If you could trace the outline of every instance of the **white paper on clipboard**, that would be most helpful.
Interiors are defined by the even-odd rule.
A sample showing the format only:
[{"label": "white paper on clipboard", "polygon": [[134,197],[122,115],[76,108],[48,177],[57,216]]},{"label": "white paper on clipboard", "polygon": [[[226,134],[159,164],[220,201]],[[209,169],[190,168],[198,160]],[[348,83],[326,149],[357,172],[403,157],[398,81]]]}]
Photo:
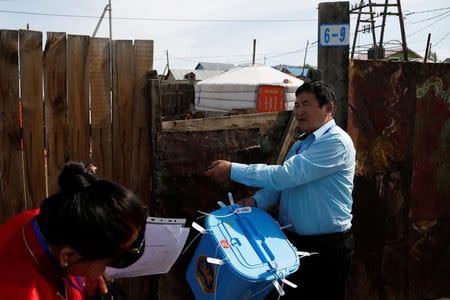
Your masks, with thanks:
[{"label": "white paper on clipboard", "polygon": [[178,258],[183,248],[189,233],[190,228],[184,227],[186,220],[182,219],[166,218],[148,217],[147,220],[145,238],[145,249],[141,258],[132,265],[123,269],[107,268],[105,272],[113,278],[134,277],[147,275],[167,273]]}]

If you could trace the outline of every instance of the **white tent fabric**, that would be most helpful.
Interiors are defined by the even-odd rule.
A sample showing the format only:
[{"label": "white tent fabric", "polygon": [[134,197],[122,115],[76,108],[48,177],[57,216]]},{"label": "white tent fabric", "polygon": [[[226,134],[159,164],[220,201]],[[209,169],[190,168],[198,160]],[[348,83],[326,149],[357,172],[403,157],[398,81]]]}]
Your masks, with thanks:
[{"label": "white tent fabric", "polygon": [[199,82],[195,84],[195,110],[204,111],[220,111],[225,112],[234,109],[243,109],[256,108],[258,88],[261,85],[272,85],[285,87],[287,104],[287,110],[292,110],[295,99],[295,92],[298,87],[304,83],[299,79],[274,69],[272,67],[261,65],[246,65],[244,66],[239,66],[221,74]]}]

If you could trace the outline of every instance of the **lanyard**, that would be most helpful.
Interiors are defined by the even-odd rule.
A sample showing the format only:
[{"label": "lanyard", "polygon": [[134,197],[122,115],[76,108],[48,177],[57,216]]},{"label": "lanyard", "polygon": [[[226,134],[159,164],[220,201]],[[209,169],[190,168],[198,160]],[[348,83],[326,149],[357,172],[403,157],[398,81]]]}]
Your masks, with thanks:
[{"label": "lanyard", "polygon": [[[36,237],[42,249],[46,254],[49,259],[53,264],[56,270],[59,270],[60,268],[56,261],[56,259],[52,253],[41,232],[37,223],[36,218],[33,218],[32,223],[32,227]],[[78,276],[75,276],[75,279],[78,284],[78,285],[73,282],[67,275],[62,275],[63,279],[67,282],[76,290],[83,294],[82,285],[80,280]]]},{"label": "lanyard", "polygon": [[[295,154],[299,154],[302,148],[303,144],[303,142],[309,137],[306,137],[306,138],[300,141],[300,143],[299,147],[295,150]],[[334,126],[337,126],[335,125],[334,125],[330,127],[322,134],[324,135],[328,133]]]}]

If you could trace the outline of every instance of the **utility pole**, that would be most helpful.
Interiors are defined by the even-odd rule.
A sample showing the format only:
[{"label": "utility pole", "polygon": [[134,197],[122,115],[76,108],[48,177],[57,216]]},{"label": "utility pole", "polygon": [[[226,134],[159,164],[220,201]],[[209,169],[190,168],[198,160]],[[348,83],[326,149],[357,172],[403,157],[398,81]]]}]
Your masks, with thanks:
[{"label": "utility pole", "polygon": [[252,65],[256,64],[255,63],[255,59],[256,47],[256,39],[253,39],[253,54]]},{"label": "utility pole", "polygon": [[406,36],[404,26],[403,18],[400,0],[397,0],[397,4],[399,20],[402,38],[402,42],[403,54],[404,61],[408,61],[408,57],[406,40]]},{"label": "utility pole", "polygon": [[428,55],[428,59],[431,60],[431,53],[432,55],[431,51],[432,47],[432,43],[430,42],[429,50]]},{"label": "utility pole", "polygon": [[[350,13],[358,15],[352,48],[351,57],[352,59],[354,56],[356,42],[356,38],[359,31],[359,25],[361,22],[370,23],[369,30],[372,34],[372,48],[368,52],[368,57],[371,59],[375,59],[384,58],[384,47],[383,43],[386,24],[386,16],[391,15],[398,16],[399,19],[402,42],[403,60],[407,62],[407,45],[402,12],[400,0],[396,0],[396,4],[390,3],[389,0],[385,0],[383,4],[377,3],[373,3],[372,0],[369,0],[367,5],[364,0],[361,0],[359,6],[357,5],[353,6]],[[375,26],[375,16],[382,16],[382,24],[379,26]],[[376,34],[375,29],[381,27],[380,37],[378,46],[377,48]],[[383,7],[383,12],[377,14],[373,9],[377,7]],[[397,7],[397,12],[388,12],[388,7]],[[369,19],[361,19],[361,15],[369,15]],[[364,11],[362,10],[368,6],[369,11]],[[363,34],[366,30],[366,26],[363,26]]]},{"label": "utility pole", "polygon": [[303,65],[303,69],[305,69],[306,62],[307,52],[308,52],[309,40],[307,40],[306,48],[305,52]]},{"label": "utility pole", "polygon": [[388,4],[388,0],[385,0],[384,11],[382,17],[382,24],[381,28],[380,39],[379,48],[382,49],[383,47],[383,41],[385,28],[387,12]]},{"label": "utility pole", "polygon": [[329,2],[319,3],[319,13],[318,61],[318,67],[321,72],[323,80],[332,87],[336,95],[336,106],[335,119],[337,124],[346,131],[347,126],[348,100],[349,54],[350,18],[349,1],[343,1],[341,2]]},{"label": "utility pole", "polygon": [[351,56],[352,60],[354,57],[355,47],[357,39],[358,31],[361,18],[361,13],[363,4],[364,4],[363,0],[361,0],[360,3],[358,10],[359,9],[358,17],[357,15],[356,27],[354,35],[352,47]]},{"label": "utility pole", "polygon": [[428,35],[426,47],[424,59],[424,63],[426,63],[428,59],[429,52],[430,46],[431,33],[428,34]]},{"label": "utility pole", "polygon": [[170,68],[169,61],[169,53],[167,49],[166,51],[166,55],[167,67],[168,72]]},{"label": "utility pole", "polygon": [[372,36],[373,42],[373,47],[375,48],[377,44],[376,42],[375,25],[374,17],[374,13],[372,9],[372,4],[371,0],[369,0],[370,19],[371,27]]}]

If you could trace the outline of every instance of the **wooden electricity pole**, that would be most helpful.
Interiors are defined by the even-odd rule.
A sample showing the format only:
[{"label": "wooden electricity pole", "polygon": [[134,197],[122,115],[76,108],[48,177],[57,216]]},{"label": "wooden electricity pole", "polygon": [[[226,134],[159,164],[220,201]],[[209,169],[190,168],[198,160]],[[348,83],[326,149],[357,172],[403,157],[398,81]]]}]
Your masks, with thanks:
[{"label": "wooden electricity pole", "polygon": [[349,62],[349,40],[350,30],[349,25],[350,19],[349,2],[327,2],[325,3],[319,3],[319,30],[318,67],[322,75],[322,80],[331,86],[336,95],[336,105],[335,120],[337,124],[345,130],[347,129],[348,98],[348,78],[349,74],[348,70]]}]

